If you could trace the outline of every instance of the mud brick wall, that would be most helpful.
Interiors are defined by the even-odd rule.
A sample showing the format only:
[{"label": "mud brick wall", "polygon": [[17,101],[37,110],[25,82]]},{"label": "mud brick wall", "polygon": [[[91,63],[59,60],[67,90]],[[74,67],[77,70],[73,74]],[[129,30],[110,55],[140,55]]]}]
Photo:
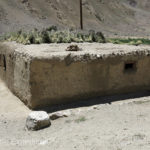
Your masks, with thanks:
[{"label": "mud brick wall", "polygon": [[27,45],[22,45],[13,42],[9,43],[0,43],[0,76],[6,83],[13,93],[19,97],[27,106],[33,109],[48,106],[70,102],[77,100],[81,100],[89,98],[93,98],[99,96],[127,93],[131,92],[149,90],[150,88],[150,47],[146,46],[134,46],[106,44],[78,44],[83,49],[78,52],[69,52],[65,51],[66,47],[70,44],[57,44]]}]

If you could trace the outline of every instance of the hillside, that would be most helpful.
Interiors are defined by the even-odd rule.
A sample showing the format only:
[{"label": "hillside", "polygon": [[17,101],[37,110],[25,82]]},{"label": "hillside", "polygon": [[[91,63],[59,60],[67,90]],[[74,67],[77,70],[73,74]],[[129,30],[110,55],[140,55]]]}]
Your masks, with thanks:
[{"label": "hillside", "polygon": [[[56,25],[62,28],[72,28],[79,29],[79,0],[12,0],[0,0],[0,33],[8,32],[17,30],[22,29],[29,30],[33,28],[42,28],[53,25]],[[91,29],[100,30],[107,35],[117,35],[126,36],[124,35],[133,36],[146,36],[150,35],[150,27],[149,29],[150,21],[150,0],[83,0],[83,9],[84,29],[87,30]]]}]

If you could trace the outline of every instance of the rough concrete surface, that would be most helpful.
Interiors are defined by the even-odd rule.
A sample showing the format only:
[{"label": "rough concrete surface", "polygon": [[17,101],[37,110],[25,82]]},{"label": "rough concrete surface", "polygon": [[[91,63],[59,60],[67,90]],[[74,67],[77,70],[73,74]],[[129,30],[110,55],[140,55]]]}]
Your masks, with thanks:
[{"label": "rough concrete surface", "polygon": [[31,111],[17,98],[8,90],[4,83],[0,81],[0,149],[3,150],[28,150],[50,150],[48,149],[57,150],[101,150],[150,150],[150,132],[149,128],[150,122],[150,96],[146,96],[137,98],[130,98],[123,101],[124,97],[105,97],[105,99],[114,99],[118,98],[120,101],[109,104],[100,104],[92,106],[75,108],[70,110],[73,114],[66,118],[61,118],[57,120],[53,121],[51,126],[52,127],[37,131],[29,131],[25,128],[25,124],[26,118]]}]

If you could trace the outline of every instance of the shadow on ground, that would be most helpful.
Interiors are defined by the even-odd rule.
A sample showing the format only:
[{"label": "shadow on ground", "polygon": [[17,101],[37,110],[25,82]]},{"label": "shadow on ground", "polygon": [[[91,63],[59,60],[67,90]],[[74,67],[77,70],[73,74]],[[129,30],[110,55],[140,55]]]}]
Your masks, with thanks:
[{"label": "shadow on ground", "polygon": [[39,110],[43,110],[49,113],[55,112],[57,111],[69,109],[81,107],[85,107],[101,104],[107,104],[105,103],[111,104],[113,102],[117,101],[121,101],[129,99],[134,99],[143,97],[150,96],[150,91],[146,91],[142,92],[139,92],[124,94],[109,96],[98,97],[96,98],[83,100],[72,102],[73,103],[61,104],[44,108]]}]

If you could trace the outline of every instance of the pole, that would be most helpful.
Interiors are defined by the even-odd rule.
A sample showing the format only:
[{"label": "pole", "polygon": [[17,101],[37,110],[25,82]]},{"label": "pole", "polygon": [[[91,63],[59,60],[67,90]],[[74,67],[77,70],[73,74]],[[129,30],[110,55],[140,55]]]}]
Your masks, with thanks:
[{"label": "pole", "polygon": [[82,0],[80,0],[80,27],[82,31],[83,29],[83,18],[82,5]]}]

